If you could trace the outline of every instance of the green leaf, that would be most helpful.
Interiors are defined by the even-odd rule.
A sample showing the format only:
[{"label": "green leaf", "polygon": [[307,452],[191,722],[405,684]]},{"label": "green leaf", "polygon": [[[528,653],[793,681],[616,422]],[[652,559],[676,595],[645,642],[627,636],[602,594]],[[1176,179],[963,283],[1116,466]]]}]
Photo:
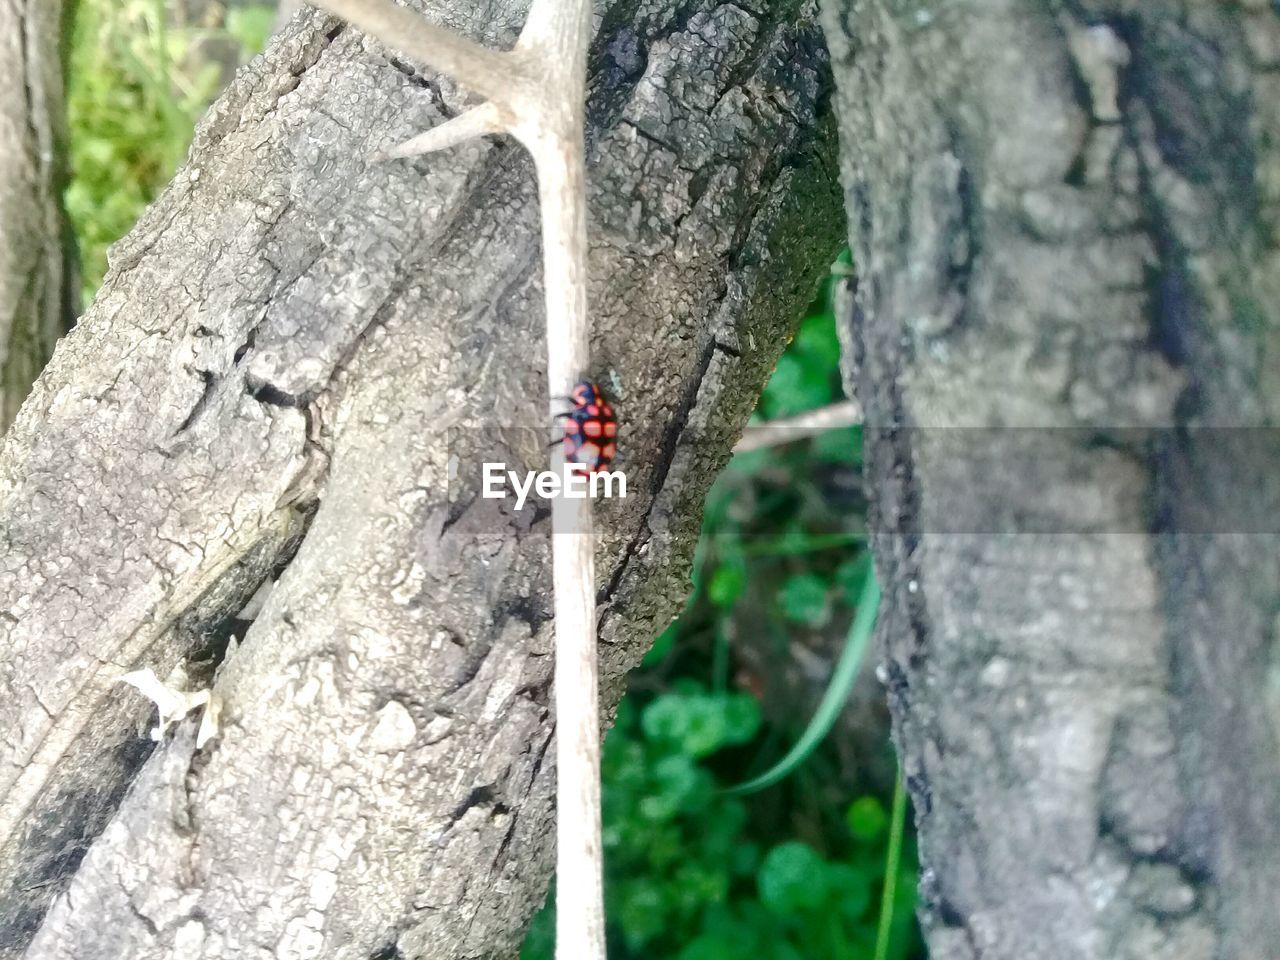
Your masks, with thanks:
[{"label": "green leaf", "polygon": [[802,842],[792,841],[777,846],[770,850],[762,863],[757,882],[762,903],[776,914],[789,914],[802,909],[818,907],[827,896],[827,865],[818,853]]},{"label": "green leaf", "polygon": [[673,889],[675,904],[678,910],[687,916],[697,915],[710,904],[724,902],[729,892],[729,879],[721,863],[700,862],[695,858],[687,858],[675,871]]},{"label": "green leaf", "polygon": [[648,879],[626,881],[617,898],[617,903],[611,915],[617,920],[630,947],[634,950],[640,948],[649,940],[663,931],[666,921],[667,908],[662,888]]},{"label": "green leaf", "polygon": [[546,905],[534,916],[519,955],[521,960],[552,960],[554,953],[555,929],[555,915],[553,903],[553,893],[549,890]]},{"label": "green leaf", "polygon": [[849,807],[846,813],[846,822],[852,836],[857,840],[864,843],[872,843],[879,839],[889,824],[889,817],[880,801],[870,796],[864,796],[854,801]]},{"label": "green leaf", "polygon": [[806,574],[791,575],[783,584],[779,598],[780,607],[785,618],[793,622],[801,623],[814,628],[820,627],[829,621],[831,612],[828,600],[828,585],[825,580],[813,574]]},{"label": "green leaf", "polygon": [[749,695],[738,693],[722,693],[710,694],[697,689],[688,692],[678,691],[659,696],[644,709],[641,723],[645,736],[652,742],[692,758],[706,756],[728,744],[745,742],[754,736],[760,724],[759,706]]},{"label": "green leaf", "polygon": [[687,944],[677,956],[677,960],[737,960],[740,955],[737,947],[732,941],[712,935],[703,935]]},{"label": "green leaf", "polygon": [[840,344],[837,336],[834,316],[828,312],[807,317],[803,323],[795,341],[796,345],[813,362],[815,367],[819,366],[828,371],[837,369],[840,357]]},{"label": "green leaf", "polygon": [[770,418],[789,416],[829,404],[833,397],[831,370],[797,353],[787,352],[782,355],[765,389],[762,399],[762,406]]},{"label": "green leaf", "polygon": [[863,461],[862,430],[859,425],[844,428],[826,429],[812,438],[812,455],[826,463],[860,465]]},{"label": "green leaf", "polygon": [[699,697],[688,700],[688,724],[681,745],[684,752],[693,757],[701,757],[709,755],[727,742],[728,726],[726,715],[722,705],[709,697]]},{"label": "green leaf", "polygon": [[679,743],[683,738],[688,724],[684,698],[676,694],[666,694],[658,697],[643,710],[641,720],[641,728],[648,739],[654,742]]},{"label": "green leaf", "polygon": [[740,693],[727,696],[724,704],[725,726],[725,743],[740,744],[750,741],[758,732],[761,721],[760,705],[755,698],[747,694]]},{"label": "green leaf", "polygon": [[729,872],[734,876],[744,877],[755,875],[758,871],[761,853],[758,845],[749,841],[740,839],[733,847],[730,853]]},{"label": "green leaf", "polygon": [[755,477],[771,460],[771,451],[767,448],[734,453],[723,471],[723,475],[739,479],[743,477]]},{"label": "green leaf", "polygon": [[653,822],[669,821],[680,813],[700,785],[700,776],[706,776],[695,767],[690,757],[680,754],[674,754],[659,761],[654,768],[653,791],[641,799],[639,811],[644,818]]},{"label": "green leaf", "polygon": [[894,923],[896,886],[899,879],[899,868],[903,836],[905,831],[906,795],[900,769],[893,796],[889,841],[886,853],[885,876],[875,950],[875,960],[887,960]]},{"label": "green leaf", "polygon": [[717,566],[708,583],[707,592],[708,599],[717,607],[724,608],[732,606],[745,590],[746,584],[746,571],[740,563],[725,563]]},{"label": "green leaf", "polygon": [[828,867],[827,878],[831,905],[851,921],[856,923],[862,920],[872,902],[872,882],[866,871],[857,869],[847,864],[837,863]]}]

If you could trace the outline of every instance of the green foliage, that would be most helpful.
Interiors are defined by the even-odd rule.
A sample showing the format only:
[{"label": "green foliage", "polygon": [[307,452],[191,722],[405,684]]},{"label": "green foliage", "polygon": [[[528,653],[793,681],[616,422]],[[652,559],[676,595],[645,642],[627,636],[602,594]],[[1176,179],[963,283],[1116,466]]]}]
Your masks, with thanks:
[{"label": "green foliage", "polygon": [[708,598],[716,607],[731,607],[746,588],[746,575],[744,566],[739,562],[725,562],[716,567],[707,588]]},{"label": "green foliage", "polygon": [[882,804],[875,798],[867,796],[855,800],[847,809],[845,817],[850,834],[856,841],[863,843],[873,843],[880,840],[888,827],[889,819]]},{"label": "green foliage", "polygon": [[812,573],[798,573],[790,576],[785,580],[780,591],[779,599],[782,615],[788,620],[814,627],[821,627],[829,621],[831,614],[829,602],[829,582],[824,578]]},{"label": "green foliage", "polygon": [[277,5],[272,4],[257,6],[238,6],[227,9],[225,31],[236,40],[241,50],[248,54],[256,53],[264,48],[273,28],[277,14]]},{"label": "green foliage", "polygon": [[[616,725],[606,741],[603,758],[607,914],[610,922],[610,957],[691,960],[735,960],[745,955],[764,960],[870,956],[875,940],[878,892],[884,877],[883,837],[868,838],[865,821],[884,809],[874,797],[857,798],[848,811],[849,826],[826,850],[796,838],[762,844],[751,837],[748,803],[729,794],[710,760],[754,740],[761,723],[755,699],[743,693],[715,693],[689,679],[680,679],[670,691],[649,697],[628,696],[621,705]],[[552,911],[540,914],[521,954],[527,960],[552,957]],[[911,939],[902,935],[891,958],[910,958]],[[905,870],[900,883],[910,891],[915,877]]]},{"label": "green foliage", "polygon": [[789,348],[780,359],[760,401],[759,411],[765,419],[789,416],[831,403],[840,398],[838,367],[839,346],[835,331],[834,318],[831,314],[815,314],[806,318]]},{"label": "green foliage", "polygon": [[670,747],[680,755],[696,758],[704,757],[727,745],[748,742],[759,729],[760,715],[758,702],[746,694],[709,694],[702,691],[693,683],[679,683],[676,690],[650,704],[643,712],[642,729],[648,740]]},{"label": "green foliage", "polygon": [[901,942],[901,930],[911,922],[902,910],[902,902],[895,896],[897,884],[901,882],[901,862],[906,814],[906,795],[900,770],[895,782],[886,858],[886,873],[882,896],[880,918],[877,933],[874,960],[888,960],[895,940],[895,927],[898,931],[897,942]]},{"label": "green foliage", "polygon": [[764,858],[757,876],[757,885],[762,903],[775,914],[784,917],[796,912],[820,906],[828,898],[827,866],[820,855],[806,844],[798,841],[789,841],[774,847]]},{"label": "green foliage", "polygon": [[847,272],[849,260],[847,249],[841,256],[831,277],[823,287],[788,348],[780,359],[762,395],[757,412],[760,418],[766,420],[792,415],[820,407],[842,399],[838,367],[840,352],[833,311],[834,281],[837,274]]},{"label": "green foliage", "polygon": [[[217,91],[218,67],[183,68],[201,31],[168,27],[163,0],[78,0],[68,55],[67,109],[70,132],[70,179],[65,195],[66,208],[76,234],[81,254],[83,298],[89,302],[106,272],[106,247],[125,234],[173,175],[189,147],[196,121]],[[273,14],[270,5],[229,11],[227,32],[240,42],[244,60],[264,44]]]}]

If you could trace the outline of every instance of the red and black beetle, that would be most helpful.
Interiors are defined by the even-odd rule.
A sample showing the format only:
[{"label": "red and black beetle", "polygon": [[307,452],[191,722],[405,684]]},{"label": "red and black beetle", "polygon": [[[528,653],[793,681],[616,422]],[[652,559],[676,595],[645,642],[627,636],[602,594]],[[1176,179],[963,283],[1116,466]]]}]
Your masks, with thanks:
[{"label": "red and black beetle", "polygon": [[562,415],[565,419],[564,453],[566,461],[583,464],[589,473],[603,472],[608,469],[616,454],[617,423],[613,408],[605,399],[599,385],[589,380],[582,380],[574,388],[570,397],[573,409]]}]

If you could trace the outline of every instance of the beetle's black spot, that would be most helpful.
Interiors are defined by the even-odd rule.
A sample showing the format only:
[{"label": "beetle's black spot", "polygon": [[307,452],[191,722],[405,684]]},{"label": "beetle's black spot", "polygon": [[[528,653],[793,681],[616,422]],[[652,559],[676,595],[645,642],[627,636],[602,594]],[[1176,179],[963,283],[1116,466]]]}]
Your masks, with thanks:
[{"label": "beetle's black spot", "polygon": [[606,402],[598,384],[585,380],[577,384],[572,393],[574,408],[567,416],[565,427],[565,454],[568,461],[583,464],[593,472],[609,467],[614,455],[615,447],[612,443],[603,448],[597,443],[583,441],[583,437],[612,439],[617,433],[617,426],[612,407]]}]

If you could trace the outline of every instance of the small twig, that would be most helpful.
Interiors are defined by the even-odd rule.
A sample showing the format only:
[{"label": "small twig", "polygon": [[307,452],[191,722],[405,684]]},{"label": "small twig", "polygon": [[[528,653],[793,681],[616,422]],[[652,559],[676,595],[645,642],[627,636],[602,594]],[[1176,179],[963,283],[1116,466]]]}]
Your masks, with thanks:
[{"label": "small twig", "polygon": [[781,445],[812,436],[828,430],[856,425],[862,421],[862,411],[856,401],[845,400],[811,411],[791,417],[748,426],[733,450],[734,454]]},{"label": "small twig", "polygon": [[[537,173],[542,224],[548,360],[548,415],[555,416],[555,397],[567,397],[589,368],[589,325],[587,309],[584,125],[586,60],[591,21],[591,0],[533,0],[524,29],[513,51],[492,51],[435,25],[388,0],[315,0],[317,6],[341,16],[411,61],[438,69],[489,101],[392,149],[387,156],[403,157],[444,149],[476,136],[501,132],[513,134],[531,152]],[[594,543],[590,500],[559,497],[552,501],[557,783],[557,913],[556,956],[562,960],[603,960],[605,955],[600,820],[598,680],[595,617]],[[558,447],[551,466],[558,471],[563,457]]]}]

